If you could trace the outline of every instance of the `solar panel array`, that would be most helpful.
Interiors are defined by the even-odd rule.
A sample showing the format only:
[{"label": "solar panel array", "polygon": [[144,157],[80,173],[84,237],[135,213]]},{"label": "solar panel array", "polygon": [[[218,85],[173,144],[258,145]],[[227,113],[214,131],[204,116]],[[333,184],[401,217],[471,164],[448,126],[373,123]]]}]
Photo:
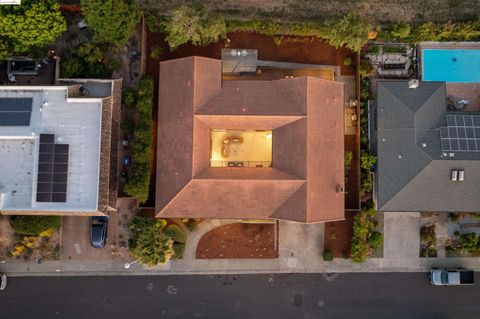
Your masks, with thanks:
[{"label": "solar panel array", "polygon": [[30,126],[30,121],[32,109],[32,98],[0,98],[0,126]]},{"label": "solar panel array", "polygon": [[449,114],[446,115],[447,125],[446,127],[440,127],[441,146],[443,151],[475,152],[480,152],[480,115]]},{"label": "solar panel array", "polygon": [[69,149],[69,144],[54,144],[55,136],[52,134],[40,134],[40,140],[38,168],[37,188],[36,201],[39,202],[66,202],[67,192],[68,165]]}]

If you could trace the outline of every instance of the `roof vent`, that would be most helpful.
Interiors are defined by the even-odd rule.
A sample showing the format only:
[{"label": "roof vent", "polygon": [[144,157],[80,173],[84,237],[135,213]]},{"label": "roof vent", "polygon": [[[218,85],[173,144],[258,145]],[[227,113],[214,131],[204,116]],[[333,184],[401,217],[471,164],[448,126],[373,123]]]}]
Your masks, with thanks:
[{"label": "roof vent", "polygon": [[414,89],[418,87],[419,85],[419,80],[417,79],[413,79],[409,81],[408,84],[408,85],[410,89]]},{"label": "roof vent", "polygon": [[427,144],[425,143],[423,143],[421,144],[423,148],[426,148],[427,146]]},{"label": "roof vent", "polygon": [[464,181],[464,170],[459,170],[458,173],[458,181]]},{"label": "roof vent", "polygon": [[456,170],[452,170],[451,173],[451,181],[457,181],[458,179],[458,171]]},{"label": "roof vent", "polygon": [[455,154],[453,153],[449,153],[449,157],[454,157]]}]

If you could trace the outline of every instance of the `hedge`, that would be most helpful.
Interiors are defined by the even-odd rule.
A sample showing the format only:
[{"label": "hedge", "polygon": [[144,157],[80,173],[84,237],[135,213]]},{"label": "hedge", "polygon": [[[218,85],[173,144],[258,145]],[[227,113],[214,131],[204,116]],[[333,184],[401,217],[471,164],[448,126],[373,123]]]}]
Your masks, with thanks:
[{"label": "hedge", "polygon": [[151,135],[152,121],[153,93],[153,79],[149,77],[141,79],[135,98],[130,101],[136,101],[135,108],[139,114],[139,118],[134,127],[132,150],[132,162],[133,166],[129,174],[126,182],[124,186],[124,191],[130,195],[137,198],[141,202],[145,202],[148,197],[150,181],[150,165],[151,149],[152,133]]},{"label": "hedge", "polygon": [[62,219],[61,216],[38,216],[22,215],[17,216],[12,216],[10,219],[10,223],[12,227],[17,234],[35,236],[37,236],[44,231],[51,229],[57,229],[60,227]]},{"label": "hedge", "polygon": [[165,235],[171,238],[176,242],[181,243],[185,243],[186,239],[186,235],[184,231],[178,226],[174,224],[171,224],[165,228],[164,231]]}]

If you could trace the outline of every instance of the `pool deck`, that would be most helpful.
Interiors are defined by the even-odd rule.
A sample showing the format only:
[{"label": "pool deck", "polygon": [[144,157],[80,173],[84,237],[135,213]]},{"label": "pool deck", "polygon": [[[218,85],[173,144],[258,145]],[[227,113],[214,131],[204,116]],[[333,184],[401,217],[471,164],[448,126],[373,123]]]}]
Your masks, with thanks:
[{"label": "pool deck", "polygon": [[[470,104],[461,110],[462,111],[480,112],[480,83],[446,83],[446,91],[447,97],[452,97],[456,99],[465,99],[470,101]],[[419,70],[421,73],[423,70],[422,61],[422,51],[425,49],[450,49],[473,50],[480,50],[480,42],[421,42],[417,48],[418,52]],[[423,79],[423,74],[419,74],[419,78]]]}]

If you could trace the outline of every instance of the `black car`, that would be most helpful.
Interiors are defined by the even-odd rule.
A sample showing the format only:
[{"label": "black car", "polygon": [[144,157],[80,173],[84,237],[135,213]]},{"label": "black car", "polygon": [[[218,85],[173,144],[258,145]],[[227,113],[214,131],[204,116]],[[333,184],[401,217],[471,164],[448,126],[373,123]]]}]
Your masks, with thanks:
[{"label": "black car", "polygon": [[95,217],[91,217],[91,243],[92,247],[97,248],[101,248],[105,246],[107,238],[108,218],[107,216],[93,216]]}]

